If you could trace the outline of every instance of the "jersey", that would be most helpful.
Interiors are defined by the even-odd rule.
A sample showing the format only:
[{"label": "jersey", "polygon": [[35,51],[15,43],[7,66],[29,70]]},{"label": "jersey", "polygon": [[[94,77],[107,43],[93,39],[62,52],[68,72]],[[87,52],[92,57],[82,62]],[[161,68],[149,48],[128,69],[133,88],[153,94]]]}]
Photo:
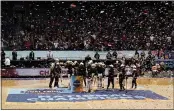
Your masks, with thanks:
[{"label": "jersey", "polygon": [[72,64],[68,64],[67,63],[66,68],[68,68],[68,69],[67,73],[71,75],[73,74],[73,68]]},{"label": "jersey", "polygon": [[86,70],[84,66],[79,66],[77,70],[77,75],[84,76],[86,76]]},{"label": "jersey", "polygon": [[114,76],[114,68],[110,68],[109,71],[108,76],[109,78],[113,78]]},{"label": "jersey", "polygon": [[95,68],[89,67],[88,70],[88,77],[92,77],[96,75],[97,75],[97,69]]},{"label": "jersey", "polygon": [[126,71],[125,75],[129,75],[127,76],[132,75],[132,68],[128,66],[126,66],[125,71]]},{"label": "jersey", "polygon": [[97,68],[97,72],[103,74],[104,72],[104,68],[102,66],[98,66]]},{"label": "jersey", "polygon": [[61,71],[61,67],[58,65],[54,65],[52,66],[50,72],[51,70],[50,74],[53,76],[60,76]]}]

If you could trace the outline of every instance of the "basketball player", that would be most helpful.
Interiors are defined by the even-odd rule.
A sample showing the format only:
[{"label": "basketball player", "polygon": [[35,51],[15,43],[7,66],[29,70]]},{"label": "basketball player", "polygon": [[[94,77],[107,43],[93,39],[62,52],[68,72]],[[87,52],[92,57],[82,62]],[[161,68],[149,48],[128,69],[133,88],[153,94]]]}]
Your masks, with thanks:
[{"label": "basketball player", "polygon": [[111,68],[109,69],[108,80],[107,91],[110,85],[111,82],[112,84],[112,89],[114,89],[114,66],[112,64],[108,66]]},{"label": "basketball player", "polygon": [[98,74],[97,70],[98,64],[99,63],[96,63],[92,64],[92,69],[91,67],[93,81],[93,86],[95,86],[97,82]]},{"label": "basketball player", "polygon": [[132,79],[132,89],[134,86],[135,84],[135,90],[137,87],[137,85],[136,80],[138,75],[137,72],[137,68],[135,64],[131,64],[133,65],[131,66],[133,71],[132,74],[133,78]]},{"label": "basketball player", "polygon": [[121,64],[120,69],[119,77],[119,81],[120,91],[125,90],[123,83],[123,82],[125,78],[125,65],[123,64]]},{"label": "basketball player", "polygon": [[106,66],[103,62],[102,64],[103,71],[102,75],[103,73],[102,80],[102,88],[104,88],[104,87],[105,83],[104,85],[105,81],[104,83],[105,79],[105,72]]},{"label": "basketball player", "polygon": [[130,65],[128,65],[130,64],[126,65],[125,70],[125,78],[126,82],[125,80],[126,86],[126,90],[127,88],[127,81],[128,77],[131,77],[132,75],[132,69]]},{"label": "basketball player", "polygon": [[120,71],[120,66],[122,65],[119,65],[119,61],[116,61],[115,66],[114,64],[115,69],[115,73],[117,78],[118,79]]},{"label": "basketball player", "polygon": [[157,65],[152,66],[152,77],[155,77],[157,75],[158,71],[158,64],[155,64]]},{"label": "basketball player", "polygon": [[66,64],[66,66],[64,67],[68,68],[67,74],[68,72],[68,78],[69,82],[68,86],[70,89],[70,79],[73,74],[73,62],[71,61],[67,61]]},{"label": "basketball player", "polygon": [[53,63],[51,64],[50,73],[50,80],[49,87],[52,88],[52,84],[55,78],[55,82],[54,87],[59,87],[58,83],[60,74],[61,72],[61,68],[59,64],[59,62],[55,63]]},{"label": "basketball player", "polygon": [[88,69],[87,76],[87,88],[88,92],[91,92],[92,87],[91,89],[91,86],[93,81],[93,77],[96,73],[97,74],[95,66],[95,64],[91,64],[91,62],[89,62],[88,65],[88,67],[87,71]]},{"label": "basketball player", "polygon": [[99,63],[97,68],[98,76],[98,88],[101,89],[102,87],[102,81],[104,70],[104,69],[102,65],[102,63]]},{"label": "basketball player", "polygon": [[83,62],[81,62],[77,70],[77,75],[83,76],[83,78],[85,86],[86,88],[86,70]]},{"label": "basketball player", "polygon": [[78,72],[77,72],[79,65],[80,64],[76,61],[75,60],[73,64],[74,71],[73,71],[75,76],[76,75],[77,75]]}]

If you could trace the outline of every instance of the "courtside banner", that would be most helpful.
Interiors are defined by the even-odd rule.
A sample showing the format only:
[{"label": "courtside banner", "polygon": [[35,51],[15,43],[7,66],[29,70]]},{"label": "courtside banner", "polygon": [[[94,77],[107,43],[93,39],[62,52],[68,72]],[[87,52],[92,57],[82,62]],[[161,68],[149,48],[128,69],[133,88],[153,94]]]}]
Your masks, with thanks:
[{"label": "courtside banner", "polygon": [[4,77],[17,77],[18,75],[17,70],[16,72],[16,68],[2,68],[1,71],[1,76]]},{"label": "courtside banner", "polygon": [[[18,69],[12,68],[7,68],[5,69],[1,69],[1,76],[4,77],[11,77],[26,76],[48,76],[49,74],[50,69],[48,68],[16,68]],[[67,74],[67,70],[69,69],[65,68],[60,69],[62,70],[61,73],[62,76],[66,76]]]}]

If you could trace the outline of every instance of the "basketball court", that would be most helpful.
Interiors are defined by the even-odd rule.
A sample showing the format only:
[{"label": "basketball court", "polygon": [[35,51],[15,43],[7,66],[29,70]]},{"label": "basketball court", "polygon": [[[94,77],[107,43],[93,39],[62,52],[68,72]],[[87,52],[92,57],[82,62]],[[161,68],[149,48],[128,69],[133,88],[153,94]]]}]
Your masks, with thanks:
[{"label": "basketball court", "polygon": [[[58,90],[54,88],[49,90],[48,86],[49,82],[49,78],[37,79],[29,79],[25,78],[23,79],[17,78],[19,79],[2,79],[2,109],[174,109],[174,99],[173,92],[174,94],[173,82],[173,78],[138,78],[137,83],[138,81],[138,86],[136,90],[130,89],[131,85],[131,79],[128,80],[127,91],[119,91],[118,80],[115,80],[115,90],[107,90],[109,91],[101,90],[95,91],[96,87],[94,87],[94,91],[91,93],[78,94],[76,93],[69,93],[66,88],[59,88]],[[62,81],[62,86],[68,86],[68,79]],[[107,81],[105,80],[105,90]]]}]

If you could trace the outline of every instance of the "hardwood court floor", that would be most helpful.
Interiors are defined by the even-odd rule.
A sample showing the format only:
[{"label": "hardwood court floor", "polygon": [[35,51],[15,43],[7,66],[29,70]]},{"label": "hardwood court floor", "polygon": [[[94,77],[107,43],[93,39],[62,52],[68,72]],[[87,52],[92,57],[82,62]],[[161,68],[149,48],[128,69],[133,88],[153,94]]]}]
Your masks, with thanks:
[{"label": "hardwood court floor", "polygon": [[[138,85],[139,83],[137,90],[150,90],[165,97],[169,98],[169,100],[153,100],[149,99],[143,100],[128,100],[124,99],[116,100],[104,100],[98,101],[100,100],[95,101],[75,102],[44,102],[28,103],[6,102],[6,97],[7,99],[9,89],[12,88],[48,88],[49,79],[43,80],[2,80],[2,105],[2,109],[174,109],[174,99],[173,92],[174,94],[173,85],[173,78],[164,79],[160,78],[150,78],[152,79],[144,78],[139,78],[138,81]],[[67,80],[63,80],[63,84],[67,85]],[[118,89],[118,85],[114,86]],[[130,83],[131,79],[127,82]],[[130,88],[130,85],[128,85],[128,88]],[[117,81],[116,84],[118,84],[119,83]]]}]

